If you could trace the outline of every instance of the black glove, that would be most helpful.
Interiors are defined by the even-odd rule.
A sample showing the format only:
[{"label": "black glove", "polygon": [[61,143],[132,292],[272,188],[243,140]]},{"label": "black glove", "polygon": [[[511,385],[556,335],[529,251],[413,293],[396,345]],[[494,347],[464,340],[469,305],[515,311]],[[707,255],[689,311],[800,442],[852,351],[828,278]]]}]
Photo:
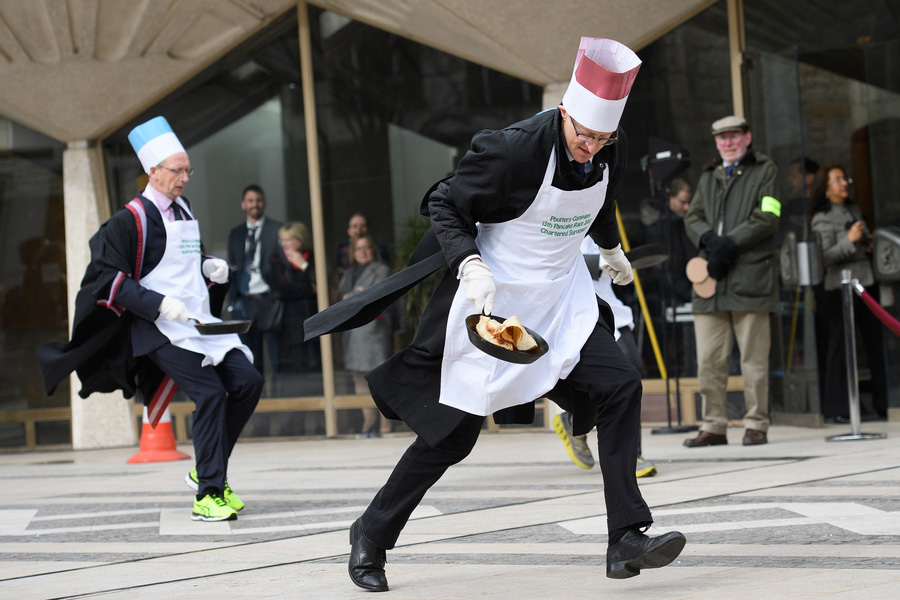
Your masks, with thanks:
[{"label": "black glove", "polygon": [[707,231],[701,238],[701,245],[706,248],[709,254],[709,259],[712,263],[712,257],[718,255],[719,260],[729,267],[737,260],[739,254],[735,243],[729,236],[719,236],[711,231]]},{"label": "black glove", "polygon": [[707,269],[709,276],[718,281],[722,281],[727,275],[733,263],[723,260],[723,254],[711,254],[708,260]]}]

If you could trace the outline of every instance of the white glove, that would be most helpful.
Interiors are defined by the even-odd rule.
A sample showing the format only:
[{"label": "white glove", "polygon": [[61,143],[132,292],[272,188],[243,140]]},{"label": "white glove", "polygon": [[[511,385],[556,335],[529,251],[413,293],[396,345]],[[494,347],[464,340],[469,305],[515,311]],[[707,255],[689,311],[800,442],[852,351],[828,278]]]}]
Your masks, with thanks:
[{"label": "white glove", "polygon": [[620,243],[613,249],[606,249],[600,248],[600,252],[603,258],[601,265],[604,270],[609,274],[615,284],[620,285],[626,285],[634,280],[632,268],[624,253]]},{"label": "white glove", "polygon": [[202,268],[203,275],[213,282],[219,284],[225,283],[228,279],[228,273],[229,271],[227,262],[218,258],[213,258],[203,261]]},{"label": "white glove", "polygon": [[188,312],[184,303],[177,299],[165,295],[159,307],[159,312],[167,321],[188,322],[189,318]]},{"label": "white glove", "polygon": [[462,267],[462,280],[465,286],[466,298],[475,304],[476,312],[490,315],[492,311],[495,292],[494,278],[489,267],[479,260],[471,260]]}]

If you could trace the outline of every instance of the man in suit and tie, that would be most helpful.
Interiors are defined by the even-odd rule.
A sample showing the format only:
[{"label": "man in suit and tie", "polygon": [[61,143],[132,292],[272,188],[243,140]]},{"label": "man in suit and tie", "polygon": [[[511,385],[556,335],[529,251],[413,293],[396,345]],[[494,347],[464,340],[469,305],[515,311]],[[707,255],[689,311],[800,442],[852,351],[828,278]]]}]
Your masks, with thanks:
[{"label": "man in suit and tie", "polygon": [[266,308],[270,291],[271,269],[271,256],[279,247],[278,230],[282,224],[265,216],[266,201],[263,190],[259,185],[251,184],[243,190],[241,207],[246,216],[246,223],[231,229],[228,245],[228,262],[234,276],[232,285],[229,291],[232,316],[236,319],[251,320],[255,323],[247,333],[240,336],[242,340],[252,351],[254,358],[254,366],[263,374],[263,343],[268,349],[272,365],[278,365],[278,332],[264,332],[260,330],[259,321]]}]

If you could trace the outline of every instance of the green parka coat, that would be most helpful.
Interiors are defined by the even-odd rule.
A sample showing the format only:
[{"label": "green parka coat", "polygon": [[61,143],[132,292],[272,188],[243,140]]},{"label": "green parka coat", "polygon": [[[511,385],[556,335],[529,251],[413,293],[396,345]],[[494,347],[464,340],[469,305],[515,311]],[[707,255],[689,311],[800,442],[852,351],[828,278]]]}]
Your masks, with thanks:
[{"label": "green parka coat", "polygon": [[775,193],[777,166],[764,155],[748,150],[738,165],[731,179],[726,182],[725,173],[721,161],[706,168],[700,177],[694,197],[684,219],[687,235],[700,250],[700,257],[708,258],[708,250],[701,247],[700,238],[709,231],[730,237],[736,244],[739,255],[725,278],[717,283],[715,295],[710,298],[702,298],[692,293],[692,313],[699,314],[723,311],[773,312],[777,309],[778,292],[776,251],[780,204]]}]

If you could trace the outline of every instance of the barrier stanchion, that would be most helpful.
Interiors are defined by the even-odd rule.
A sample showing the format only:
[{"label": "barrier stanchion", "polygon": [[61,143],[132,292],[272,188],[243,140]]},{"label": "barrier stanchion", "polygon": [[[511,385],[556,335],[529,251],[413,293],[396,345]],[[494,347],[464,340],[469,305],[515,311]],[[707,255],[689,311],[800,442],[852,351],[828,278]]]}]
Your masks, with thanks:
[{"label": "barrier stanchion", "polygon": [[826,437],[826,441],[845,441],[886,438],[886,434],[880,433],[860,433],[860,406],[858,376],[856,364],[857,358],[856,352],[855,325],[853,302],[853,293],[851,277],[851,270],[844,268],[841,272],[843,315],[843,324],[845,347],[845,368],[847,376],[850,422],[851,420],[851,433]]},{"label": "barrier stanchion", "polygon": [[167,406],[155,427],[151,424],[146,405],[143,410],[139,452],[127,460],[127,464],[170,461],[190,459],[190,455],[177,450],[171,419]]}]

